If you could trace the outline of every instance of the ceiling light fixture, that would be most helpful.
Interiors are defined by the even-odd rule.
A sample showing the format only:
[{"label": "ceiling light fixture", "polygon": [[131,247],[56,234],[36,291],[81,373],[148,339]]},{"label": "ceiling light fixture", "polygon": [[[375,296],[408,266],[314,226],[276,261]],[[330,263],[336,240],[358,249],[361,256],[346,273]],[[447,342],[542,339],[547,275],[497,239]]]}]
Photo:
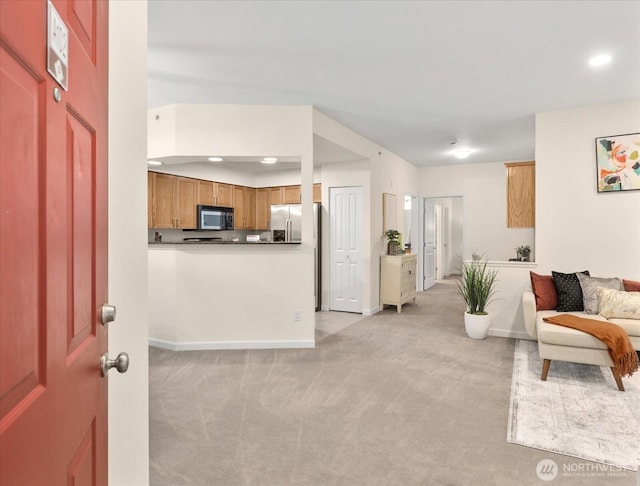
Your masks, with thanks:
[{"label": "ceiling light fixture", "polygon": [[148,160],[148,165],[156,166],[161,165],[163,165],[163,163],[159,161],[153,160]]},{"label": "ceiling light fixture", "polygon": [[596,55],[590,58],[589,63],[590,67],[598,67],[603,66],[611,62],[612,58],[609,54],[604,53],[602,54]]},{"label": "ceiling light fixture", "polygon": [[471,153],[471,150],[466,148],[460,148],[452,151],[452,153],[456,158],[460,159],[464,159],[468,157]]},{"label": "ceiling light fixture", "polygon": [[219,157],[210,157],[207,159],[211,162],[222,162],[223,160],[223,158]]},{"label": "ceiling light fixture", "polygon": [[271,157],[265,157],[261,162],[261,163],[266,164],[274,164],[277,162],[277,158]]}]

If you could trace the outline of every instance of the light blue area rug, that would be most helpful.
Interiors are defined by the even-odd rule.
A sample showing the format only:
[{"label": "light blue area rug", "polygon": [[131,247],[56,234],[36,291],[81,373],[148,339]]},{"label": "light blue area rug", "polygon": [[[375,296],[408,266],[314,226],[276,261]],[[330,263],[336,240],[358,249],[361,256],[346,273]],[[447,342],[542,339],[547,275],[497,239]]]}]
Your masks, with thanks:
[{"label": "light blue area rug", "polygon": [[640,371],[630,378],[622,378],[626,392],[618,391],[610,368],[553,361],[546,382],[540,380],[542,361],[539,356],[536,342],[518,340],[515,347],[507,441],[513,443],[632,470],[638,470],[640,463]]}]

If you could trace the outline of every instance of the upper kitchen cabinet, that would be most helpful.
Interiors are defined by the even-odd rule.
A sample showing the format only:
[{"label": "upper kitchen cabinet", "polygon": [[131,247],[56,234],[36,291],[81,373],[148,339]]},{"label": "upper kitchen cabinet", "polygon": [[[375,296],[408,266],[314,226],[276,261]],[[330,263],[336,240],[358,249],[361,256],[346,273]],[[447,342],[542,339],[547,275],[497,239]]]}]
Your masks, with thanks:
[{"label": "upper kitchen cabinet", "polygon": [[321,183],[314,183],[313,186],[313,202],[316,203],[321,203],[322,201],[322,192]]},{"label": "upper kitchen cabinet", "polygon": [[512,228],[531,228],[535,226],[535,161],[525,162],[505,163],[507,174],[507,227]]},{"label": "upper kitchen cabinet", "polygon": [[228,207],[233,207],[233,197],[232,185],[228,184],[203,180],[197,180],[197,204]]},{"label": "upper kitchen cabinet", "polygon": [[159,173],[148,172],[148,187],[151,191],[148,220],[151,228],[163,229],[167,228],[192,229],[197,228],[196,213],[196,205],[198,190],[198,180]]},{"label": "upper kitchen cabinet", "polygon": [[292,186],[284,186],[283,191],[283,203],[288,204],[295,204],[301,202],[301,185],[294,185]]},{"label": "upper kitchen cabinet", "polygon": [[271,188],[258,188],[256,191],[256,220],[255,225],[256,229],[270,229],[270,219],[271,215],[270,206],[270,198]]},{"label": "upper kitchen cabinet", "polygon": [[197,224],[196,198],[197,196],[197,180],[183,177],[177,177],[176,192],[176,212],[177,220],[176,227],[182,229],[197,229]]},{"label": "upper kitchen cabinet", "polygon": [[233,186],[234,227],[236,229],[254,229],[256,221],[256,189],[243,186]]},{"label": "upper kitchen cabinet", "polygon": [[197,204],[202,205],[208,205],[212,206],[215,205],[214,186],[215,182],[204,180],[197,180]]},{"label": "upper kitchen cabinet", "polygon": [[269,205],[276,205],[283,204],[284,200],[283,191],[283,187],[269,187]]}]

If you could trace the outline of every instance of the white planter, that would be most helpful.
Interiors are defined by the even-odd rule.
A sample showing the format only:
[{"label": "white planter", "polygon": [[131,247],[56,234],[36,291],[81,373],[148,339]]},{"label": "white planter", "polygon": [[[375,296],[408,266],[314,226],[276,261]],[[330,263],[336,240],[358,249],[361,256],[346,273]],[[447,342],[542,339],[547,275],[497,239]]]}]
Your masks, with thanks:
[{"label": "white planter", "polygon": [[475,339],[485,339],[488,335],[489,330],[490,326],[490,315],[476,315],[465,312],[464,317],[465,329],[469,337]]}]

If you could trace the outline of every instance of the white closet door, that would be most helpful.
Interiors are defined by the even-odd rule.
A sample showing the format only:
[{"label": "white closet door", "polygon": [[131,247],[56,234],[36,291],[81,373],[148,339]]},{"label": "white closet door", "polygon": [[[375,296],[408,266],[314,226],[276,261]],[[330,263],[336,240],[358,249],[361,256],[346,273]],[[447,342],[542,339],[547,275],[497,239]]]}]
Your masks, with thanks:
[{"label": "white closet door", "polygon": [[329,209],[330,229],[330,310],[362,313],[362,187],[340,187],[338,188],[330,188],[330,205]]}]

